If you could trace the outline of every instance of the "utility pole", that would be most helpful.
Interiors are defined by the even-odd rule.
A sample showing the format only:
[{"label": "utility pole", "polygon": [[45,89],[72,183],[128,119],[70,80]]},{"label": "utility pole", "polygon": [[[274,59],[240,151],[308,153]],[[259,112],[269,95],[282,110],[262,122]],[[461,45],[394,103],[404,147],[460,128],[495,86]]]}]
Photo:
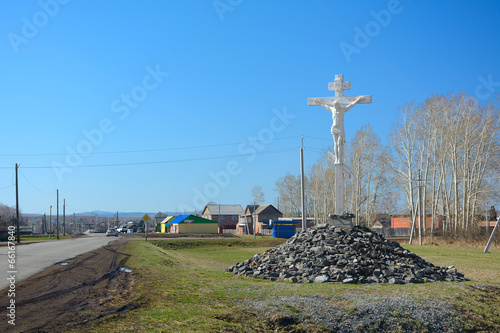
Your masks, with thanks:
[{"label": "utility pole", "polygon": [[63,199],[63,236],[65,236],[66,235],[65,230],[66,225],[65,224],[65,199]]},{"label": "utility pole", "polygon": [[57,207],[56,224],[56,231],[58,241],[60,239],[59,236],[59,191],[58,188],[56,192],[57,194]]},{"label": "utility pole", "polygon": [[305,183],[304,176],[305,178],[304,171],[304,159],[303,152],[304,148],[303,143],[303,135],[302,137],[302,146],[300,149],[300,157],[301,177],[301,195],[302,215],[302,231],[305,231],[307,227],[307,221],[306,208],[305,199],[306,201],[305,194]]},{"label": "utility pole", "polygon": [[257,221],[256,221],[254,213],[255,213],[256,207],[255,201],[254,199],[253,204],[252,218],[252,222],[254,238],[256,238]]},{"label": "utility pole", "polygon": [[418,187],[418,200],[419,220],[419,245],[422,245],[422,217],[426,215],[422,213],[422,184],[421,169],[419,169],[418,172],[419,172]]},{"label": "utility pole", "polygon": [[20,228],[19,209],[19,205],[18,186],[18,169],[19,165],[20,164],[16,163],[15,168],[15,173],[16,193],[16,215],[17,235],[17,244],[21,243],[20,242]]},{"label": "utility pole", "polygon": [[50,209],[49,222],[49,240],[52,236],[52,223],[53,225],[52,220],[52,205],[50,205]]},{"label": "utility pole", "polygon": [[78,231],[78,228],[76,222],[76,216],[74,211],[73,215],[74,219],[73,220],[75,230]]},{"label": "utility pole", "polygon": [[222,231],[221,230],[220,219],[220,211],[221,205],[219,202],[218,208],[219,212],[218,213],[218,232]]}]

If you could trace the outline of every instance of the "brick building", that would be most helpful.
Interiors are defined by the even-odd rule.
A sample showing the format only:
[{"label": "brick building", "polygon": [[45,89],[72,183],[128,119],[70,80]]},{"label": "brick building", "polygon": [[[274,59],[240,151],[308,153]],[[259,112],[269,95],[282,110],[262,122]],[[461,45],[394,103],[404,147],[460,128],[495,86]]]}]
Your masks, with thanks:
[{"label": "brick building", "polygon": [[[405,215],[391,215],[391,228],[410,228],[412,221],[411,215]],[[440,230],[442,226],[443,216],[436,214],[434,222],[434,230]],[[423,223],[422,227],[424,227],[427,229],[432,229],[432,214],[427,214],[425,218],[425,227]],[[416,227],[418,227],[419,221],[418,215],[415,220],[416,220]]]}]

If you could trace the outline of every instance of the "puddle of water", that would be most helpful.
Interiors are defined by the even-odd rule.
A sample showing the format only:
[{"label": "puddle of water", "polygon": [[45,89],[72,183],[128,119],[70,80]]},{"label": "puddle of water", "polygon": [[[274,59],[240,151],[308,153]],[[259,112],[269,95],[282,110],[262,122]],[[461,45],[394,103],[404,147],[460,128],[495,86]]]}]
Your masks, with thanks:
[{"label": "puddle of water", "polygon": [[124,273],[128,273],[132,272],[132,270],[124,267],[122,267],[121,266],[120,271],[126,272]]},{"label": "puddle of water", "polygon": [[62,265],[64,266],[69,264],[64,262],[59,264]]}]

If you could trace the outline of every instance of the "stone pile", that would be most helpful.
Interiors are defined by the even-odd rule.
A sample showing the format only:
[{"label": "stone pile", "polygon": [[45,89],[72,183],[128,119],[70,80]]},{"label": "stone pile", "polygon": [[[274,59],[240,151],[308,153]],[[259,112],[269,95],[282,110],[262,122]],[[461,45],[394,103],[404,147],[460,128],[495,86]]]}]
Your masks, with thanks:
[{"label": "stone pile", "polygon": [[364,227],[355,227],[346,231],[342,227],[325,225],[312,228],[295,235],[285,243],[255,256],[243,262],[230,267],[225,271],[238,275],[264,279],[302,283],[313,282],[372,283],[389,283],[393,284],[416,283],[440,281],[465,281],[464,275],[458,272],[453,266],[445,267],[437,267],[411,252],[402,248],[399,243],[385,239],[383,236]]}]

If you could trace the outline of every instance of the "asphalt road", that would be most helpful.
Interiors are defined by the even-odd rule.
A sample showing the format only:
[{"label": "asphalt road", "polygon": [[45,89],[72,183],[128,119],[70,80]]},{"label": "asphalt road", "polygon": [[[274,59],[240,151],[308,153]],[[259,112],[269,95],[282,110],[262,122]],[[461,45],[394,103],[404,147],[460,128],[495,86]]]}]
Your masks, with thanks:
[{"label": "asphalt road", "polygon": [[[7,280],[11,275],[15,275],[15,281],[17,283],[55,264],[101,247],[119,238],[120,237],[106,237],[105,234],[90,234],[84,237],[53,241],[49,241],[27,244],[15,245],[15,267],[13,271],[9,266],[8,257],[9,250],[7,246],[0,247],[0,291],[9,286],[9,280]],[[12,271],[16,273],[9,273]]]}]

